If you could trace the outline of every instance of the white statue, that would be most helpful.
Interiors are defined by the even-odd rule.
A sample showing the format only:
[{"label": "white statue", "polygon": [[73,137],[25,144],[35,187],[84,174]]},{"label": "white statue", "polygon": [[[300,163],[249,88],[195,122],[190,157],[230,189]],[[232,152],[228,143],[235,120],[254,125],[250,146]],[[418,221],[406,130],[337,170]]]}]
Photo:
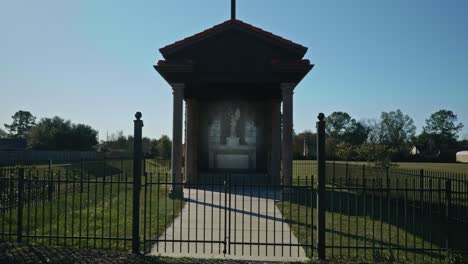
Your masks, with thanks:
[{"label": "white statue", "polygon": [[235,111],[230,113],[230,137],[233,138],[237,136],[236,133],[236,126],[238,121],[240,117],[240,111],[237,107]]}]

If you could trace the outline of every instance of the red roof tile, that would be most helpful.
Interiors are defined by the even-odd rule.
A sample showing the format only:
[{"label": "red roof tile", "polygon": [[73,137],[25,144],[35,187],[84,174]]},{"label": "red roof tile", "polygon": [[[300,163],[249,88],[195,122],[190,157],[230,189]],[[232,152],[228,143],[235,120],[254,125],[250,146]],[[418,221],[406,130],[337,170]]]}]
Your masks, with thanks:
[{"label": "red roof tile", "polygon": [[191,41],[204,37],[212,32],[232,24],[238,25],[245,28],[256,32],[283,43],[294,47],[301,50],[305,53],[307,48],[301,45],[264,30],[239,20],[228,20],[220,24],[213,26],[213,27],[191,36],[183,39],[171,44],[164,47],[160,48],[160,52],[164,54],[171,49],[181,46]]}]

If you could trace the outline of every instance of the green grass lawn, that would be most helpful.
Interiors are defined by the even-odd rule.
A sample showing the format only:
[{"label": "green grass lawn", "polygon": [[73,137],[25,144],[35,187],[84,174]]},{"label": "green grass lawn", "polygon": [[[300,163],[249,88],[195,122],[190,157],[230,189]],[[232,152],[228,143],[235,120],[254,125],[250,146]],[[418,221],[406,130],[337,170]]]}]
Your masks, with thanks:
[{"label": "green grass lawn", "polygon": [[[435,206],[431,208],[425,207],[424,212],[420,210],[419,204],[403,200],[387,199],[383,196],[351,192],[343,190],[328,190],[326,192],[326,233],[327,257],[334,258],[344,258],[348,260],[357,260],[376,261],[381,258],[386,258],[391,256],[400,261],[420,263],[443,260],[446,256],[445,248],[448,234],[451,233],[450,244],[453,250],[466,250],[468,246],[465,235],[468,231],[465,224],[452,222],[448,224],[435,212],[440,209]],[[316,193],[310,194],[301,193],[298,188],[289,199],[286,197],[276,204],[300,241],[305,244],[316,243],[317,235],[317,226]],[[309,258],[313,255],[310,247],[307,251]],[[311,231],[311,225],[314,229],[312,238]]]},{"label": "green grass lawn", "polygon": [[[440,163],[418,162],[395,162],[395,168],[403,169],[420,170],[420,169],[436,171],[440,172],[444,172],[461,173],[468,174],[468,163]],[[295,175],[300,175],[305,176],[311,172],[311,171],[316,169],[317,164],[315,160],[293,160],[293,167],[297,170]],[[359,162],[353,161],[348,163],[351,165],[356,165],[360,166],[364,165],[369,166],[375,166],[371,163],[365,162]],[[345,161],[335,161],[336,164],[345,164]],[[327,163],[331,163],[333,161],[327,161]]]},{"label": "green grass lawn", "polygon": [[[402,183],[406,180],[410,182],[414,179],[418,184],[420,177],[420,169],[424,169],[424,176],[431,176],[434,185],[438,184],[437,179],[445,180],[447,178],[457,181],[464,181],[468,182],[468,164],[450,163],[410,163],[398,163],[389,169],[389,177],[392,185],[396,184],[397,179]],[[374,164],[365,162],[349,162],[347,167],[346,162],[336,161],[326,161],[326,178],[327,182],[334,180],[338,182],[345,178],[362,180],[364,177],[369,180],[376,179],[382,179],[386,180],[386,173],[385,169],[376,167]],[[299,182],[299,178],[303,182],[307,176],[310,180],[313,176],[315,183],[317,176],[317,162],[314,160],[293,160],[293,184]],[[455,182],[452,184],[462,184],[460,188],[465,189],[468,187],[464,182]],[[424,187],[429,187],[430,183],[430,178],[425,179]],[[442,181],[442,186],[446,183]]]},{"label": "green grass lawn", "polygon": [[463,173],[467,174],[468,172],[468,164],[460,163],[424,163],[402,162],[398,162],[397,164],[399,168],[408,169],[421,169],[439,171],[459,173]]},{"label": "green grass lawn", "polygon": [[[395,168],[402,169],[418,170],[422,169],[426,170],[442,172],[461,173],[468,174],[468,164],[462,163],[441,163],[419,162],[395,162]],[[372,166],[372,163],[364,162],[357,162],[353,161],[348,164],[357,165],[361,165]],[[334,162],[340,164],[344,164],[347,162],[339,161]]]},{"label": "green grass lawn", "polygon": [[[60,183],[55,184],[54,196],[51,200],[46,196],[33,191],[45,187],[46,181],[41,177],[30,180],[26,175],[24,198],[30,202],[25,202],[22,219],[23,225],[23,241],[34,244],[57,245],[111,249],[131,249],[133,187],[131,174],[124,172],[108,175],[103,177],[97,173],[86,179],[83,185],[84,189],[81,194],[79,178],[70,177],[67,183],[63,174]],[[142,182],[152,182],[152,186],[142,187],[141,194],[140,234],[141,238],[154,239],[164,231],[178,214],[183,206],[183,201],[169,198],[168,193],[171,187],[168,183],[157,185],[158,179],[158,173],[152,173],[142,178]],[[18,212],[17,208],[0,212],[0,229],[3,239],[16,241],[17,237]],[[160,183],[165,181],[165,175],[161,175]],[[29,194],[28,189],[34,190]],[[148,249],[150,245],[143,245]]]},{"label": "green grass lawn", "polygon": [[[326,252],[327,257],[333,259],[340,259],[368,261],[377,261],[380,255],[383,258],[392,255],[397,259],[401,261],[420,262],[443,259],[445,257],[443,251],[438,251],[440,246],[410,232],[405,232],[400,226],[383,222],[369,216],[341,214],[340,213],[327,211],[326,216],[326,243],[327,247]],[[292,230],[301,243],[316,243],[317,236],[316,227],[316,219],[314,219],[314,237],[311,236],[310,230],[312,209],[307,206],[289,202],[281,202],[276,205],[282,210],[282,214],[290,224]],[[422,253],[419,251],[402,250],[397,247],[420,248],[431,248],[433,253]],[[307,252],[309,257],[312,257],[312,251],[310,247]],[[375,249],[369,248],[365,250],[357,247],[375,247]],[[317,211],[314,207],[313,212],[314,216],[317,216]],[[309,216],[306,224],[306,213],[307,209]],[[316,250],[313,254],[316,256]]]}]

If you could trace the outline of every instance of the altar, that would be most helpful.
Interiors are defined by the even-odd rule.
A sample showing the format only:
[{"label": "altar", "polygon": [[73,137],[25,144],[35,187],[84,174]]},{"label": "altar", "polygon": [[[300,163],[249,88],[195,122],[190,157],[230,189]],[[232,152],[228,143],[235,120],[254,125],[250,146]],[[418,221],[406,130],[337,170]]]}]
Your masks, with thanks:
[{"label": "altar", "polygon": [[256,165],[256,159],[255,146],[244,146],[240,145],[233,149],[230,146],[220,145],[213,148],[210,152],[209,157],[210,161],[209,168],[217,170],[222,169],[250,171],[255,171]]}]

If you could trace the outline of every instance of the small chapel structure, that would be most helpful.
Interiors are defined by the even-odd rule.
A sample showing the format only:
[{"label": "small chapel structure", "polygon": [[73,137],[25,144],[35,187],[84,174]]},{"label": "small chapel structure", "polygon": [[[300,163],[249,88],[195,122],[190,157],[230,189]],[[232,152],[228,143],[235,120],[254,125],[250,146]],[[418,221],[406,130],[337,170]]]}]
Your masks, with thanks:
[{"label": "small chapel structure", "polygon": [[[153,68],[172,86],[173,96],[172,171],[175,182],[181,182],[184,173],[186,182],[195,183],[206,173],[232,172],[245,177],[252,177],[259,174],[268,175],[268,184],[290,184],[292,177],[293,149],[293,91],[314,65],[310,61],[303,58],[308,48],[241,21],[235,18],[234,6],[231,19],[199,33],[159,49],[163,57]],[[183,101],[185,101],[185,143],[183,146],[183,122],[184,116]],[[182,167],[183,152],[185,155],[185,168]]]}]

